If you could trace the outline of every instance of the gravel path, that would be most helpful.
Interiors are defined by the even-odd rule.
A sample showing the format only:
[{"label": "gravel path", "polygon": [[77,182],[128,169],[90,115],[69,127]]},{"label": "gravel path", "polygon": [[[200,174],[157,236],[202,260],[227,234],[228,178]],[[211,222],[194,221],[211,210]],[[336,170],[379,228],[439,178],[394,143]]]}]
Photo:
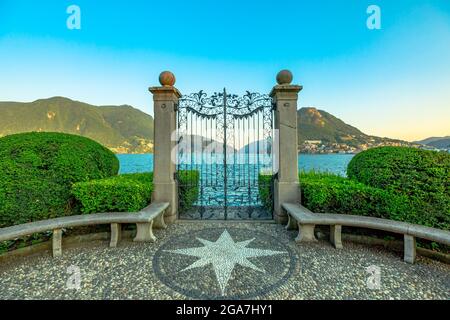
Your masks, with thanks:
[{"label": "gravel path", "polygon": [[[377,247],[346,243],[343,250],[336,250],[327,242],[297,245],[294,241],[296,233],[292,231],[288,232],[282,226],[270,223],[252,222],[181,222],[171,225],[168,229],[154,232],[158,238],[157,244],[122,241],[117,249],[109,249],[106,242],[85,243],[76,248],[63,250],[63,258],[53,259],[46,253],[16,260],[0,266],[0,299],[196,299],[200,298],[215,299],[384,299],[450,299],[450,266],[421,257],[414,266],[403,262],[401,254]],[[76,276],[78,269],[80,275],[79,290]],[[232,270],[229,278],[224,270]],[[367,268],[372,266],[373,271],[368,273]],[[192,257],[191,252],[202,254]],[[202,266],[200,259],[207,261]],[[211,246],[213,254],[208,251]],[[377,287],[377,277],[380,281]]]}]

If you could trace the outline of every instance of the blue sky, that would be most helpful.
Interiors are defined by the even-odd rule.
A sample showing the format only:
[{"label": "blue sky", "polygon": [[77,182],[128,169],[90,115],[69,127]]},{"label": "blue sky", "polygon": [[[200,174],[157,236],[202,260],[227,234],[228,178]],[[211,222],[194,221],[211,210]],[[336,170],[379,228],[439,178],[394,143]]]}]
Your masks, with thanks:
[{"label": "blue sky", "polygon": [[[300,98],[300,106],[315,106],[331,113],[369,134],[411,140],[433,136],[450,135],[450,1],[446,0],[379,0],[305,1],[295,0],[273,1],[151,1],[90,1],[84,0],[62,1],[0,0],[0,100],[27,101],[54,96],[63,96],[98,105],[113,104],[129,104],[152,114],[152,99],[146,88],[158,84],[157,78],[160,71],[170,69],[177,75],[177,87],[185,94],[202,89],[211,92],[227,87],[229,92],[242,93],[246,90],[269,92],[275,82],[275,74],[284,67],[293,71],[296,83],[304,85]],[[369,30],[366,26],[367,6],[377,4],[381,10],[382,30]],[[70,30],[66,27],[67,7],[74,4],[81,8],[81,30]]]}]

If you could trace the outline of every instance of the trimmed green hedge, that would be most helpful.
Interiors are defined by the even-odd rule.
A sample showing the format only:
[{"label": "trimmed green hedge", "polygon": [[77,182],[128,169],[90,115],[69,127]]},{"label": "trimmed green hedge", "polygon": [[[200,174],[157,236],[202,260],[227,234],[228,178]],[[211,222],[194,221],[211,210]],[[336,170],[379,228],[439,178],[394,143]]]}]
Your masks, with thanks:
[{"label": "trimmed green hedge", "polygon": [[380,147],[365,151],[355,156],[349,164],[347,172],[350,179],[400,195],[406,195],[410,201],[412,206],[409,221],[415,223],[447,230],[450,230],[450,153],[438,152],[402,147]]},{"label": "trimmed green hedge", "polygon": [[103,212],[133,212],[138,211],[146,207],[150,202],[153,189],[153,173],[135,173],[121,175],[110,178],[77,183],[72,186],[72,193],[81,205],[81,211],[85,214]]},{"label": "trimmed green hedge", "polygon": [[[135,173],[131,174],[126,174],[104,179],[88,181],[74,184],[71,192],[80,204],[82,212],[86,214],[100,212],[136,212],[146,207],[151,201],[151,197],[153,189],[153,173]],[[196,171],[182,171],[177,173],[180,180],[179,200],[180,204],[180,209],[189,209],[197,201],[199,190],[198,186],[199,180],[199,173]]]},{"label": "trimmed green hedge", "polygon": [[84,137],[59,133],[26,133],[7,136],[0,139],[0,228],[35,221],[73,214],[77,212],[70,191],[73,183],[109,177],[117,174],[119,167],[119,161],[111,151],[94,141]]},{"label": "trimmed green hedge", "polygon": [[[435,220],[433,215],[425,214],[417,205],[416,199],[403,194],[370,186],[364,184],[353,180],[329,173],[313,172],[300,172],[299,177],[303,205],[314,212],[322,212],[370,216],[401,221],[448,230],[450,225]],[[260,196],[264,203],[271,203],[270,192],[268,181],[272,177],[260,175],[258,180],[262,182],[260,185]]]},{"label": "trimmed green hedge", "polygon": [[271,187],[272,183],[273,175],[258,174],[258,182],[259,196],[264,207],[268,210],[273,210],[273,197],[272,193],[273,191]]},{"label": "trimmed green hedge", "polygon": [[397,195],[388,191],[368,186],[364,184],[339,176],[328,173],[303,172],[299,174],[302,197],[302,204],[313,212],[322,212],[370,216],[401,221],[414,222],[415,218],[411,211],[411,207],[408,198],[402,195]]},{"label": "trimmed green hedge", "polygon": [[177,175],[179,183],[179,211],[184,212],[190,209],[198,199],[199,193],[199,171],[193,170],[185,170],[177,172]]}]

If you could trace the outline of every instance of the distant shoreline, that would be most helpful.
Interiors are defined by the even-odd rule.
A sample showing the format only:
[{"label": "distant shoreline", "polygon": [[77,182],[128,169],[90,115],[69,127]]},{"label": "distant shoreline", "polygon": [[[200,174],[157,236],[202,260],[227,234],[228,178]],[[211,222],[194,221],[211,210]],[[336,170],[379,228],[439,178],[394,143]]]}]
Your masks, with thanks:
[{"label": "distant shoreline", "polygon": [[[330,155],[355,155],[359,153],[300,153],[300,152],[297,154],[302,155],[325,155],[323,156]],[[148,153],[114,153],[117,155],[143,155],[152,154],[152,155],[155,153],[150,152]]]}]

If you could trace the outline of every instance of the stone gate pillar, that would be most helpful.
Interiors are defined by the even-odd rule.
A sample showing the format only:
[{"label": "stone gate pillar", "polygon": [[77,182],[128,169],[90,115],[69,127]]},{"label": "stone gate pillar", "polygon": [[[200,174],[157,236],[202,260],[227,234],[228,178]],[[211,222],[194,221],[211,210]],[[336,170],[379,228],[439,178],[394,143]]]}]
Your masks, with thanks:
[{"label": "stone gate pillar", "polygon": [[165,71],[160,74],[159,79],[161,86],[157,87],[150,87],[149,90],[153,95],[154,103],[154,165],[153,180],[154,188],[152,198],[152,202],[170,202],[170,208],[166,211],[165,222],[170,223],[176,220],[178,207],[177,188],[175,177],[176,168],[175,159],[171,159],[172,150],[176,145],[176,141],[172,141],[172,135],[176,129],[176,107],[181,96],[180,92],[174,87],[175,81],[175,77],[170,71]]},{"label": "stone gate pillar", "polygon": [[273,99],[275,106],[274,111],[275,125],[274,123],[276,138],[274,142],[278,144],[274,146],[274,157],[278,167],[278,171],[275,176],[274,185],[274,218],[277,223],[287,223],[287,216],[281,211],[281,204],[285,202],[300,202],[300,193],[298,171],[298,147],[297,124],[297,107],[298,93],[302,90],[302,86],[296,85],[291,85],[293,77],[291,72],[287,70],[283,70],[278,73],[277,78],[278,85],[273,88],[270,95]]}]

